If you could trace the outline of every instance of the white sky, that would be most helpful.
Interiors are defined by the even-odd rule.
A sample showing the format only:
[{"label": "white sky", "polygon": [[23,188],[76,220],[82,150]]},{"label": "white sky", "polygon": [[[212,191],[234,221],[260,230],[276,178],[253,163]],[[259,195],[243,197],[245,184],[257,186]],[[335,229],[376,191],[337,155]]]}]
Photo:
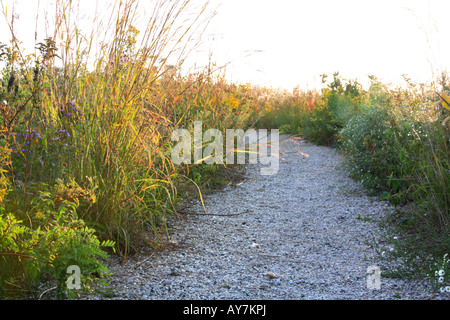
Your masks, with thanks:
[{"label": "white sky", "polygon": [[240,58],[229,70],[234,79],[245,81],[258,81],[267,85],[280,86],[290,89],[297,85],[313,87],[323,73],[330,75],[336,71],[348,78],[358,78],[362,82],[367,79],[367,75],[373,74],[387,81],[398,81],[403,73],[418,81],[426,81],[431,75],[432,68],[430,62],[436,67],[449,67],[450,58],[450,26],[449,21],[450,1],[421,1],[379,0],[374,1],[362,0],[341,0],[337,1],[323,0],[225,0],[213,25],[216,29],[217,36],[214,54],[218,60],[224,61],[244,56],[246,51],[264,50],[247,58]]},{"label": "white sky", "polygon": [[[345,78],[357,79],[364,83],[368,75],[373,74],[385,81],[398,82],[404,73],[416,81],[429,81],[433,69],[447,69],[450,64],[450,27],[450,0],[338,0],[210,0],[210,6],[217,9],[217,13],[211,22],[203,38],[204,42],[186,62],[187,67],[194,63],[202,65],[207,63],[208,53],[212,52],[212,61],[222,66],[227,63],[226,76],[237,82],[250,82],[263,85],[291,89],[297,85],[303,88],[311,88],[320,84],[320,75],[325,73],[330,76],[337,70]],[[12,9],[12,3],[16,1],[16,11],[19,15],[16,25],[25,31],[28,38],[34,41],[35,13],[31,6],[38,0],[0,0],[3,4],[8,6],[9,16]],[[10,37],[2,16],[0,16],[0,42],[7,42]],[[81,6],[92,7],[95,1],[81,0]],[[45,2],[56,2],[49,0],[41,0],[41,7],[45,7]],[[205,0],[193,0],[194,3],[202,4]],[[145,6],[146,1],[141,0],[141,4]],[[100,5],[107,2],[99,0]]]}]

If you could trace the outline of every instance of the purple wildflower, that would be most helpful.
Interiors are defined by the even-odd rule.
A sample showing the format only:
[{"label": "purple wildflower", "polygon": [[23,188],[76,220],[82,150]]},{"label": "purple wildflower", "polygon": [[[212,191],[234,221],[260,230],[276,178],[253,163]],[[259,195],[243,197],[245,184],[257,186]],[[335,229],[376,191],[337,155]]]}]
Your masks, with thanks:
[{"label": "purple wildflower", "polygon": [[62,129],[58,131],[60,132],[58,133],[65,133],[67,137],[70,137],[70,135],[66,130]]}]

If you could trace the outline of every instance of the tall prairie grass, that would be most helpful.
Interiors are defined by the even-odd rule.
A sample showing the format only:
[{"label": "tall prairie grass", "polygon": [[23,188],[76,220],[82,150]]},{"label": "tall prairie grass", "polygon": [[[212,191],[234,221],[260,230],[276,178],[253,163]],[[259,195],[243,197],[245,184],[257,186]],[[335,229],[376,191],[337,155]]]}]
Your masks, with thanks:
[{"label": "tall prairie grass", "polygon": [[[176,166],[170,161],[171,133],[181,127],[192,130],[193,120],[202,120],[205,127],[220,129],[249,127],[254,124],[263,105],[256,90],[247,86],[227,83],[219,73],[213,74],[207,65],[204,71],[182,75],[182,61],[189,55],[210,16],[206,11],[207,5],[194,10],[189,0],[154,1],[149,15],[145,16],[147,23],[141,31],[137,29],[140,8],[137,0],[113,1],[89,24],[95,28],[84,34],[78,14],[79,7],[75,1],[57,0],[53,25],[47,22],[47,35],[37,35],[36,54],[26,54],[15,32],[14,20],[7,21],[11,32],[11,44],[1,44],[2,84],[0,93],[1,111],[1,185],[0,228],[1,296],[26,289],[30,281],[49,274],[58,280],[58,288],[62,291],[67,263],[80,265],[87,276],[105,270],[101,261],[107,246],[115,249],[125,258],[140,245],[162,246],[167,225],[181,200],[178,189],[187,180],[199,185],[216,173],[215,169],[200,165],[195,168]],[[3,5],[5,20],[8,13]],[[47,252],[35,248],[48,248]]]}]

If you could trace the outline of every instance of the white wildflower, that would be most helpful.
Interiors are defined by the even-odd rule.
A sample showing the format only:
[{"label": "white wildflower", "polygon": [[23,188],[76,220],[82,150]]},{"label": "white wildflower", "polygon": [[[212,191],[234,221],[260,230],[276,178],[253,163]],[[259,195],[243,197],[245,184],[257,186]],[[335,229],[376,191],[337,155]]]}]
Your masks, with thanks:
[{"label": "white wildflower", "polygon": [[440,276],[444,276],[445,274],[445,272],[442,268],[440,271],[439,269],[438,275]]}]

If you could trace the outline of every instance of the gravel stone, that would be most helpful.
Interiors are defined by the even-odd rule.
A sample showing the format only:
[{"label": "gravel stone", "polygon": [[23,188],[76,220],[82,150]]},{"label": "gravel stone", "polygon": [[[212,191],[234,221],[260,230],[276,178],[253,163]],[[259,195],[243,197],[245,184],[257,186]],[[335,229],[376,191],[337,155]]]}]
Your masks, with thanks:
[{"label": "gravel stone", "polygon": [[208,215],[206,215],[199,201],[192,201],[192,206],[185,218],[175,217],[171,220],[171,240],[173,244],[168,250],[158,251],[150,255],[128,260],[123,264],[117,257],[111,257],[108,263],[113,274],[109,283],[112,294],[103,296],[99,293],[89,295],[86,299],[149,299],[162,300],[213,299],[278,300],[301,299],[365,299],[448,299],[448,295],[436,294],[430,291],[430,285],[426,280],[416,281],[381,277],[381,289],[369,289],[367,283],[369,266],[381,265],[374,252],[365,242],[377,237],[378,220],[394,209],[389,203],[367,195],[362,188],[339,169],[344,158],[334,149],[308,143],[298,138],[280,135],[280,161],[278,174],[260,176],[261,164],[246,164],[246,179],[241,183],[203,197]]}]

